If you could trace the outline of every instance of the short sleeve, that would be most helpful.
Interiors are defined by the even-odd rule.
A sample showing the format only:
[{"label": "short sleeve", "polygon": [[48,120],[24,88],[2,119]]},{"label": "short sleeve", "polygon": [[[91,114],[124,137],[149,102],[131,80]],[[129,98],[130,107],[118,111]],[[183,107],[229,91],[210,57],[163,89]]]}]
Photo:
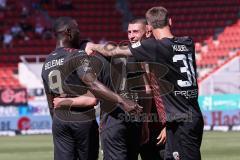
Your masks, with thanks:
[{"label": "short sleeve", "polygon": [[140,42],[140,41],[130,45],[129,46],[131,52],[137,61],[144,62],[142,61],[147,62],[151,62],[155,61],[156,57],[157,49],[157,44],[155,39],[151,38],[147,39],[146,39]]},{"label": "short sleeve", "polygon": [[43,83],[44,89],[46,94],[50,94],[50,92],[49,87],[47,83],[43,78]]},{"label": "short sleeve", "polygon": [[49,94],[50,92],[48,84],[46,80],[46,76],[47,78],[46,73],[44,69],[44,64],[43,66],[41,75],[44,88],[46,94]]},{"label": "short sleeve", "polygon": [[76,50],[65,59],[64,64],[63,66],[59,66],[59,70],[61,70],[61,74],[65,77],[67,77],[72,73],[75,71],[77,72],[78,76],[82,77],[83,76],[88,72],[92,72],[92,68],[90,64],[90,60],[88,55],[86,54],[84,50]]},{"label": "short sleeve", "polygon": [[[112,79],[110,78],[111,74],[112,69],[113,71],[112,65],[110,68],[110,63],[100,54],[96,54],[95,59],[97,59],[97,65],[98,64],[96,72],[98,77],[98,80],[108,87],[109,88],[113,89],[112,84],[111,86],[111,81]],[[96,60],[94,61],[95,63],[96,61]]]}]

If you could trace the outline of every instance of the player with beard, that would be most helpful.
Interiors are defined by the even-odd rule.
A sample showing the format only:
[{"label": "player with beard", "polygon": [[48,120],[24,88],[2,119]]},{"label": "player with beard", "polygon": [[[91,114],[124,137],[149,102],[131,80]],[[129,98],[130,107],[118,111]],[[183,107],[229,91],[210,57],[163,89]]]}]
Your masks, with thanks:
[{"label": "player with beard", "polygon": [[[79,31],[77,22],[73,19],[68,17],[60,17],[55,22],[54,27],[54,31],[56,35],[57,41],[55,50],[49,54],[42,68],[42,78],[53,122],[52,128],[54,145],[54,160],[96,160],[98,156],[98,126],[95,119],[95,112],[93,108],[96,103],[96,100],[93,96],[89,97],[90,93],[87,91],[91,91],[97,98],[101,97],[114,103],[118,103],[122,110],[129,112],[138,112],[142,110],[138,105],[131,101],[124,99],[110,90],[97,80],[97,75],[101,74],[94,69],[100,66],[94,63],[98,63],[101,64],[101,61],[97,59],[93,59],[86,54],[84,50],[75,49],[79,47]],[[53,103],[53,99],[60,96],[63,97],[72,98],[69,104],[65,104],[61,107],[54,110]]]}]

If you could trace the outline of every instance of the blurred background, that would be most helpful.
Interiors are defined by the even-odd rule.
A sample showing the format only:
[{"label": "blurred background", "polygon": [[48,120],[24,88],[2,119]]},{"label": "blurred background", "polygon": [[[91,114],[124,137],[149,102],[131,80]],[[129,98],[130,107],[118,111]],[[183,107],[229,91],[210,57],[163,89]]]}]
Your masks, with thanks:
[{"label": "blurred background", "polygon": [[[135,17],[143,17],[145,12],[150,8],[154,6],[163,6],[168,9],[173,20],[173,26],[172,31],[177,36],[190,36],[195,40],[196,55],[200,93],[199,101],[205,120],[205,130],[210,132],[206,132],[205,137],[208,141],[215,140],[211,143],[203,143],[203,159],[214,159],[214,155],[223,155],[215,159],[224,159],[224,153],[221,149],[213,153],[217,146],[229,147],[229,150],[236,152],[230,154],[236,156],[231,158],[225,157],[229,159],[238,159],[236,147],[224,146],[224,144],[234,143],[236,138],[240,138],[240,128],[240,0],[24,0],[20,1],[16,0],[0,0],[0,131],[1,139],[5,144],[0,150],[0,155],[5,155],[5,157],[0,159],[11,159],[7,153],[11,151],[11,141],[16,142],[19,137],[14,135],[51,134],[51,121],[40,75],[42,64],[46,57],[55,47],[54,35],[51,31],[52,22],[59,16],[69,16],[74,18],[78,21],[81,33],[81,37],[99,43],[104,43],[109,41],[121,42],[128,39],[126,30],[129,20]],[[52,146],[50,136],[30,137],[29,140],[22,140],[25,142],[38,139],[40,143],[44,143],[45,150],[38,149],[42,156],[51,155]],[[219,145],[217,140],[229,140]],[[223,135],[215,131],[224,131]],[[52,159],[48,157],[42,157],[42,159]],[[34,143],[26,150],[30,150]]]}]

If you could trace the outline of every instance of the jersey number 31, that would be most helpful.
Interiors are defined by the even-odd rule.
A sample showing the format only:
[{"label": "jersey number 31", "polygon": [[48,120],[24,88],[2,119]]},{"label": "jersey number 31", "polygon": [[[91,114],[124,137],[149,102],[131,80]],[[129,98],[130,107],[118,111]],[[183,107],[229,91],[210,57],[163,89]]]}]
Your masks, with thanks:
[{"label": "jersey number 31", "polygon": [[193,63],[192,54],[188,54],[187,56],[183,54],[178,54],[173,56],[173,62],[175,62],[182,61],[184,65],[185,66],[181,67],[180,68],[181,73],[186,73],[187,75],[188,80],[177,80],[177,84],[181,87],[185,87],[196,86],[196,79],[194,70],[193,65]]}]

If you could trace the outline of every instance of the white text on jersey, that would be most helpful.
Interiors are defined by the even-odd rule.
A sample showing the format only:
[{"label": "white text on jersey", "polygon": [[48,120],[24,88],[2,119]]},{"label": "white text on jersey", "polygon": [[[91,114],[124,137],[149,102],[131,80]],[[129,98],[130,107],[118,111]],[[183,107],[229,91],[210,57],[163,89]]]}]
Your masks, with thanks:
[{"label": "white text on jersey", "polygon": [[184,52],[190,51],[188,49],[185,45],[172,45],[173,49],[173,51]]},{"label": "white text on jersey", "polygon": [[64,58],[62,58],[60,59],[53,60],[51,61],[46,63],[45,66],[45,70],[49,69],[53,67],[63,65],[64,61]]}]

